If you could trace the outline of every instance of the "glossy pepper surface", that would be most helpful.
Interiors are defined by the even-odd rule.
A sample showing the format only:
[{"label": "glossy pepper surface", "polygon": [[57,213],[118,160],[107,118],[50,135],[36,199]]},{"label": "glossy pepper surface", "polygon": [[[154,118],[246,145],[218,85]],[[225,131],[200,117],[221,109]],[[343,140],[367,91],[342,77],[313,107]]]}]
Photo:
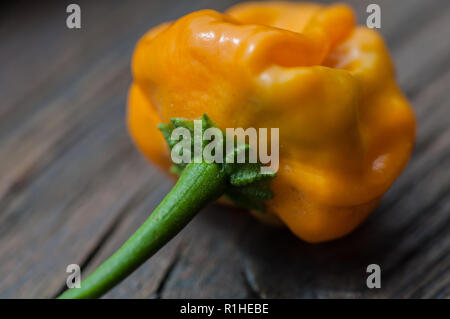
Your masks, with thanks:
[{"label": "glossy pepper surface", "polygon": [[128,123],[130,132],[139,149],[154,163],[166,170],[171,164],[168,146],[157,126],[175,117],[194,119],[205,113],[221,128],[280,128],[280,163],[277,176],[270,182],[274,197],[266,202],[266,219],[271,216],[287,225],[295,235],[309,242],[320,242],[344,236],[357,227],[373,210],[405,166],[413,148],[415,133],[415,119],[409,104],[395,82],[392,62],[384,43],[377,31],[356,26],[353,11],[345,5],[326,6],[304,3],[245,3],[233,7],[223,14],[210,10],[191,13],[174,22],[163,24],[149,31],[137,44],[132,63],[134,81],[130,89],[128,108]]}]

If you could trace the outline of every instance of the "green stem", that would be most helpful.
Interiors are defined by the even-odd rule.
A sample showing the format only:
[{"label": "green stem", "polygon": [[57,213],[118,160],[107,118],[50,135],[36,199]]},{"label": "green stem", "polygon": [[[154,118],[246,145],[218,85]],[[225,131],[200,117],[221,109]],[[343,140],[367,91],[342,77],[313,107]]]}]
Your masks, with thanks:
[{"label": "green stem", "polygon": [[62,299],[89,298],[98,298],[125,278],[155,253],[181,230],[196,214],[205,204],[216,199],[222,195],[226,189],[227,179],[226,175],[217,163],[190,163],[183,171],[178,181],[172,189],[140,228],[126,241],[124,245],[81,283],[81,288],[71,288],[58,297]]}]

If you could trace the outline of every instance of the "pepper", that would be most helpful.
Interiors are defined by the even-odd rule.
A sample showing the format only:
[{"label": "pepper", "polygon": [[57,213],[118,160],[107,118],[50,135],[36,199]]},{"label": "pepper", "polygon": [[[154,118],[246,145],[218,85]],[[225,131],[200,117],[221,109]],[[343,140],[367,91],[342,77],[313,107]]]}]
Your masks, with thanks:
[{"label": "pepper", "polygon": [[[206,120],[224,130],[231,127],[279,128],[280,162],[276,177],[269,176],[262,187],[255,177],[247,182],[245,200],[232,200],[239,205],[251,202],[257,194],[265,194],[254,203],[263,203],[264,213],[253,213],[266,221],[285,224],[296,236],[313,244],[341,237],[351,232],[374,210],[383,195],[403,170],[413,149],[415,134],[415,119],[410,106],[395,82],[393,64],[382,38],[375,30],[356,26],[353,11],[341,4],[328,6],[304,3],[240,3],[222,14],[211,10],[203,10],[189,14],[172,23],[165,23],[150,30],[137,44],[132,62],[133,82],[129,91],[128,124],[130,133],[137,146],[147,158],[169,173],[172,164],[169,150],[171,130],[185,119],[196,119],[207,113]],[[191,164],[185,167],[177,184],[145,224],[160,218],[169,223],[177,213],[181,220],[175,228],[154,226],[152,235],[141,229],[112,257],[85,281],[87,289],[67,291],[62,297],[97,297],[140,265],[189,221],[200,207],[228,192],[231,198],[243,189],[230,182],[230,177],[250,168],[236,167],[226,174],[223,166],[204,163]],[[159,235],[158,244],[153,246],[155,232]],[[258,192],[247,192],[259,186]],[[159,123],[173,123],[158,127]],[[208,185],[208,191],[199,184]]]},{"label": "pepper", "polygon": [[377,31],[362,27],[356,27],[352,10],[344,5],[323,6],[314,4],[270,3],[245,3],[229,9],[225,15],[209,10],[192,13],[171,24],[165,24],[152,30],[141,39],[137,46],[132,65],[134,81],[130,91],[128,121],[131,134],[141,151],[153,162],[166,170],[171,163],[165,141],[157,130],[157,124],[173,117],[197,118],[205,113],[223,129],[230,127],[280,127],[280,168],[271,185],[275,197],[266,203],[267,213],[278,217],[299,237],[309,242],[321,242],[346,235],[361,223],[375,207],[407,163],[414,144],[415,122],[411,108],[395,82],[392,62],[384,43]]}]

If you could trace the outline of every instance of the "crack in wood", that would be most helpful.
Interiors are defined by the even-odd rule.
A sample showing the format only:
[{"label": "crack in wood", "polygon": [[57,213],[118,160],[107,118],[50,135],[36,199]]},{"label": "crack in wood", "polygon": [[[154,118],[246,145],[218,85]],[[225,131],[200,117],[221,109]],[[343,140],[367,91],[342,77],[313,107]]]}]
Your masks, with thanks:
[{"label": "crack in wood", "polygon": [[[450,265],[449,265],[440,271],[439,271],[431,278],[423,283],[423,284],[416,287],[415,288],[410,295],[410,298],[412,298],[416,299],[421,297],[425,295],[428,289],[433,287],[436,283],[441,281],[450,270]],[[436,261],[429,262],[431,263],[429,264],[436,265],[440,262],[444,261],[449,256],[450,250],[446,250]]]},{"label": "crack in wood", "polygon": [[242,274],[242,278],[243,284],[247,291],[247,298],[254,299],[264,299],[263,293],[261,292],[258,283],[257,285],[256,277],[253,271],[249,265],[245,263],[244,264],[241,274]]},{"label": "crack in wood", "polygon": [[[418,244],[403,254],[403,256],[388,268],[383,271],[384,280],[389,281],[390,277],[395,275],[396,271],[418,255],[422,251],[419,249],[424,249],[434,241],[438,239],[440,234],[447,234],[450,223],[450,218],[443,221],[442,226],[422,238]],[[391,237],[391,242],[400,242],[400,239],[410,232],[416,227],[423,224],[421,221],[431,217],[426,213],[440,206],[441,206],[441,201],[447,198],[448,191],[450,191],[450,188],[447,187],[434,202],[426,207],[422,210],[415,213],[421,218],[412,218],[411,222],[404,226],[402,229],[395,233],[395,236]]]},{"label": "crack in wood", "polygon": [[158,286],[155,291],[151,296],[154,298],[158,299],[162,298],[162,296],[166,287],[166,285],[169,281],[176,267],[180,261],[181,259],[181,250],[178,246],[175,253],[175,254],[172,260],[165,270],[159,283]]},{"label": "crack in wood", "polygon": [[[441,299],[449,299],[450,297],[450,280],[447,280],[447,285],[445,285],[434,294],[431,298]],[[450,271],[450,266],[449,266],[445,269],[447,270],[447,275]]]},{"label": "crack in wood", "polygon": [[[115,219],[113,220],[111,224],[105,231],[98,241],[94,246],[88,253],[83,261],[81,262],[80,267],[82,272],[87,268],[117,230],[127,214],[140,204],[147,195],[147,187],[143,187],[138,191],[137,191],[117,214]],[[66,284],[63,284],[62,286],[54,296],[55,297],[59,295],[66,290]]]},{"label": "crack in wood", "polygon": [[[113,235],[123,219],[123,215],[119,215],[106,230],[104,234],[100,238],[93,248],[89,251],[85,258],[80,264],[81,274],[86,269],[94,258],[107,242],[112,235]],[[64,292],[67,288],[66,283],[64,283],[61,287],[55,294],[52,298],[55,298]]]}]

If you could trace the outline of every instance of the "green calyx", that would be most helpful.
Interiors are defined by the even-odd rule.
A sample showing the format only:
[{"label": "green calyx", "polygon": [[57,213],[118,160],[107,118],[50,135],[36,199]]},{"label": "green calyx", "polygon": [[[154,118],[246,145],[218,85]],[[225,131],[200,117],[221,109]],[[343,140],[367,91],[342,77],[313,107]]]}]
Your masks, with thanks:
[{"label": "green calyx", "polygon": [[[188,130],[192,138],[188,141],[190,147],[187,148],[190,153],[183,158],[190,160],[177,163],[173,163],[171,171],[179,176],[189,162],[195,161],[195,148],[194,144],[196,140],[201,142],[201,155],[209,143],[216,142],[221,150],[221,161],[215,161],[216,164],[220,166],[221,171],[225,173],[227,177],[227,185],[225,189],[224,195],[228,198],[237,206],[262,212],[264,212],[265,201],[272,198],[273,194],[270,189],[269,184],[271,179],[276,175],[272,173],[265,173],[261,172],[262,165],[260,162],[250,163],[250,154],[251,150],[249,145],[245,143],[238,143],[236,136],[232,139],[233,145],[227,148],[224,141],[227,140],[224,132],[218,129],[218,128],[205,113],[199,120],[202,124],[196,131],[194,120],[179,118],[174,118],[167,124],[160,124],[158,127],[162,132],[171,152],[175,151],[182,156],[186,148],[181,149],[177,147],[183,137],[173,133],[176,128],[183,128]],[[208,128],[215,128],[221,135],[216,135],[213,141],[206,139],[204,133]]]}]

